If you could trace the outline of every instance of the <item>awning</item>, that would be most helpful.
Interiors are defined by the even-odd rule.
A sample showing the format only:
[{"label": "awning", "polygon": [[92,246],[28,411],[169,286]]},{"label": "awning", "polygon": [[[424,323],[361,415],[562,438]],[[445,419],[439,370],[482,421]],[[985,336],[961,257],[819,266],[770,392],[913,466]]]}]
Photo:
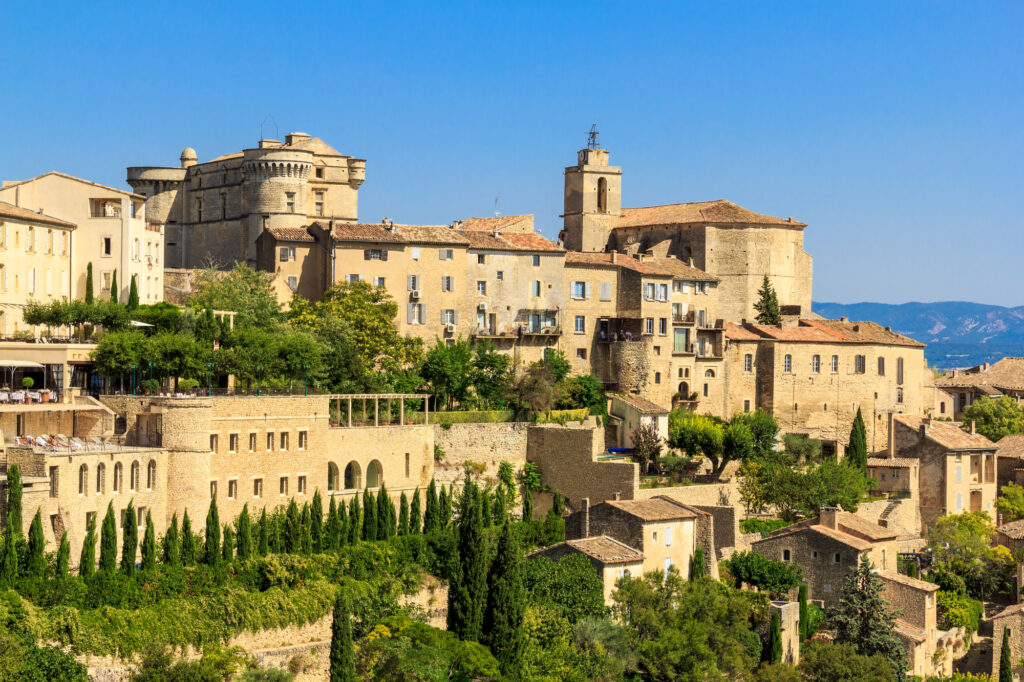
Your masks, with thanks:
[{"label": "awning", "polygon": [[35,362],[18,360],[4,360],[0,359],[0,367],[15,368],[22,368],[43,369],[44,365]]},{"label": "awning", "polygon": [[130,326],[139,327],[153,327],[154,325],[148,323],[140,322],[142,321],[131,320],[129,323]]}]

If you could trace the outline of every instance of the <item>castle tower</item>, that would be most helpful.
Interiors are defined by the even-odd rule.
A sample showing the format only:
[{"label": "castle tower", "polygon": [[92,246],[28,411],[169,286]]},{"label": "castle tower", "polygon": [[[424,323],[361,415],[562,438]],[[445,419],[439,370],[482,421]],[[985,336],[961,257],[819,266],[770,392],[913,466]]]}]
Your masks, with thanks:
[{"label": "castle tower", "polygon": [[578,251],[601,252],[606,250],[612,228],[617,224],[621,213],[621,167],[609,166],[609,151],[600,148],[596,123],[589,133],[588,147],[578,152],[578,165],[565,168],[565,186],[562,240],[565,248]]}]

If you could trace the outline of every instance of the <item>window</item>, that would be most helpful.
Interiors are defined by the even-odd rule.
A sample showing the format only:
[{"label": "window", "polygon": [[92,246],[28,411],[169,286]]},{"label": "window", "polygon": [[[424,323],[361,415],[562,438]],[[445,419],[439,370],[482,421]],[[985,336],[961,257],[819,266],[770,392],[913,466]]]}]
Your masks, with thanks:
[{"label": "window", "polygon": [[812,373],[820,373],[821,363],[821,356],[816,354],[812,356]]},{"label": "window", "polygon": [[130,478],[129,485],[132,492],[138,490],[140,483],[140,466],[138,462],[133,462],[130,469]]},{"label": "window", "polygon": [[58,496],[59,488],[59,467],[55,466],[51,466],[49,469],[49,495],[52,499]]},{"label": "window", "polygon": [[605,301],[611,300],[611,284],[606,282],[600,283],[600,300]]},{"label": "window", "polygon": [[486,290],[486,281],[477,281],[476,287],[478,295],[486,295],[487,291]]},{"label": "window", "polygon": [[897,358],[897,375],[896,380],[897,384],[903,384],[903,368],[904,370],[903,358]]},{"label": "window", "polygon": [[608,192],[607,185],[607,179],[603,177],[598,179],[597,188],[597,213],[606,213],[608,209],[607,206],[607,196]]},{"label": "window", "polygon": [[645,318],[645,334],[652,335],[654,334],[654,318]]},{"label": "window", "polygon": [[237,496],[237,492],[238,482],[236,479],[228,480],[228,490],[227,495],[228,499],[235,499]]},{"label": "window", "polygon": [[441,324],[456,324],[456,313],[455,309],[441,309]]},{"label": "window", "polygon": [[689,347],[688,339],[689,329],[673,329],[673,353],[683,353],[688,352],[688,345]]},{"label": "window", "polygon": [[386,281],[385,277],[378,276],[373,278],[373,283],[375,287],[384,288],[386,285]]},{"label": "window", "polygon": [[955,470],[955,481],[958,483],[962,482],[962,468],[961,466],[957,466]]},{"label": "window", "polygon": [[831,359],[831,373],[838,373],[839,369],[839,355],[833,355]]},{"label": "window", "polygon": [[238,442],[239,438],[238,434],[229,434],[229,453],[236,453],[238,449]]},{"label": "window", "polygon": [[665,546],[672,546],[672,528],[668,527],[665,531]]},{"label": "window", "polygon": [[287,276],[287,284],[289,288],[292,292],[296,292],[298,285],[298,278],[295,276]]},{"label": "window", "polygon": [[855,373],[860,374],[864,374],[866,371],[866,356],[862,355],[855,355]]},{"label": "window", "polygon": [[477,257],[477,263],[480,264],[486,264],[486,258],[485,254],[478,254]]},{"label": "window", "polygon": [[667,335],[667,322],[668,322],[667,318],[659,318],[659,335]]},{"label": "window", "polygon": [[453,277],[449,276],[442,276],[441,281],[441,288],[442,292],[449,292],[453,291]]},{"label": "window", "polygon": [[279,482],[279,494],[282,496],[288,496],[288,477],[280,477]]},{"label": "window", "polygon": [[29,225],[28,230],[26,245],[26,252],[35,252],[36,248],[35,232],[34,227],[30,226]]},{"label": "window", "polygon": [[315,170],[315,177],[321,180],[324,176],[324,168],[322,167],[317,167]]},{"label": "window", "polygon": [[273,432],[268,432],[266,439],[266,450],[271,453],[274,449],[275,440]]},{"label": "window", "polygon": [[249,433],[249,445],[248,449],[251,453],[256,450],[257,438],[257,433]]},{"label": "window", "polygon": [[302,475],[297,477],[297,494],[305,494],[306,490],[306,476]]},{"label": "window", "polygon": [[[324,215],[324,191],[317,191],[314,195],[315,199],[314,206],[314,215],[319,217]],[[318,169],[322,171],[322,169]]]},{"label": "window", "polygon": [[541,294],[541,282],[536,280],[531,282],[531,297],[539,297]]},{"label": "window", "polygon": [[211,498],[216,498],[217,492],[217,482],[215,481],[210,481],[210,494]]},{"label": "window", "polygon": [[258,498],[262,497],[263,493],[263,478],[258,478],[253,480],[253,497]]},{"label": "window", "polygon": [[792,373],[792,357],[789,353],[784,356],[783,371],[786,373]]},{"label": "window", "polygon": [[410,251],[410,256],[412,260],[420,260],[420,247],[412,247]]},{"label": "window", "polygon": [[503,281],[503,271],[497,271],[496,275],[496,279],[499,281]]},{"label": "window", "polygon": [[743,407],[744,412],[749,412],[750,410],[750,400],[745,398],[744,403],[744,409]]},{"label": "window", "polygon": [[903,388],[901,387],[897,387],[897,397],[896,402],[899,403],[903,403],[904,399]]},{"label": "window", "polygon": [[298,432],[298,450],[305,450],[307,446],[308,440],[308,432],[304,430]]},{"label": "window", "polygon": [[659,301],[668,301],[668,284],[658,284],[656,290],[656,299]]},{"label": "window", "polygon": [[878,367],[878,376],[885,376],[885,361],[884,357],[878,357],[877,361]]},{"label": "window", "polygon": [[540,266],[540,256],[538,255],[533,255],[532,258],[532,264],[535,268]]},{"label": "window", "polygon": [[589,282],[575,281],[571,285],[571,297],[574,299],[587,299],[589,296]]},{"label": "window", "polygon": [[782,560],[785,562],[789,562],[791,559],[791,550],[789,549],[784,549],[782,553]]},{"label": "window", "polygon": [[410,324],[424,324],[424,309],[423,304],[409,304],[408,309],[407,322]]},{"label": "window", "polygon": [[841,563],[841,554],[839,553],[834,553],[833,560],[833,564],[838,565]]},{"label": "window", "polygon": [[383,254],[385,253],[380,249],[365,249],[364,252],[364,260],[375,260],[379,261],[383,260],[387,260]]},{"label": "window", "polygon": [[289,446],[289,432],[282,432],[280,435],[280,451],[287,451]]},{"label": "window", "polygon": [[963,507],[962,502],[962,493],[957,492],[955,502],[955,508],[957,512],[961,511]]},{"label": "window", "polygon": [[420,290],[420,279],[418,275],[409,275],[407,279],[407,290],[411,291]]},{"label": "window", "polygon": [[453,249],[439,249],[438,254],[439,252],[439,260],[453,260]]},{"label": "window", "polygon": [[664,564],[664,569],[666,573],[672,568],[673,564],[673,559],[670,557],[665,559]]},{"label": "window", "polygon": [[151,460],[147,466],[147,490],[153,490],[156,486],[156,470],[157,466],[155,460]]},{"label": "window", "polygon": [[141,506],[136,509],[136,523],[137,527],[141,529],[147,512],[147,507]]},{"label": "window", "polygon": [[295,192],[286,192],[286,213],[295,213]]},{"label": "window", "polygon": [[203,202],[202,198],[197,198],[195,201],[197,220],[201,223],[203,216]]},{"label": "window", "polygon": [[79,494],[80,496],[88,494],[88,468],[86,464],[81,464],[79,470]]},{"label": "window", "polygon": [[345,281],[349,283],[355,283],[361,281],[361,275],[357,274],[346,274]]},{"label": "window", "polygon": [[654,383],[656,384],[660,384],[661,382],[661,373],[659,372],[655,372],[654,379]]},{"label": "window", "polygon": [[587,350],[584,348],[576,348],[576,357],[581,360],[586,360],[587,354]]},{"label": "window", "polygon": [[709,385],[710,384],[707,383],[703,384],[703,395],[704,397],[708,397],[709,393]]},{"label": "window", "polygon": [[744,359],[744,372],[748,373],[752,372],[752,354],[745,354]]},{"label": "window", "polygon": [[115,463],[113,474],[112,489],[114,493],[120,493],[123,483],[123,467],[121,463]]},{"label": "window", "polygon": [[577,333],[585,333],[585,316],[581,315],[576,315],[574,319],[574,331]]},{"label": "window", "polygon": [[222,220],[226,219],[227,211],[226,213],[227,201],[227,196],[226,192],[221,192],[219,196],[220,196],[221,217]]},{"label": "window", "polygon": [[643,285],[644,297],[645,300],[655,300],[655,284],[651,283],[646,283]]},{"label": "window", "polygon": [[218,447],[218,436],[215,434],[211,434],[209,438],[210,446],[210,451],[216,452]]}]

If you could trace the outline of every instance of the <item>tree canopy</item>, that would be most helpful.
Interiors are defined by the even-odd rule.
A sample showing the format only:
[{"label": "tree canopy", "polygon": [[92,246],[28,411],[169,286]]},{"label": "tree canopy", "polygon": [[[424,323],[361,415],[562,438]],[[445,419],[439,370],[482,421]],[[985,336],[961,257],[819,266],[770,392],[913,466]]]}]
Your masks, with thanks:
[{"label": "tree canopy", "polygon": [[969,430],[973,421],[977,432],[993,441],[999,441],[1004,435],[1019,434],[1024,428],[1024,413],[1015,399],[1009,396],[1003,396],[994,400],[986,396],[982,396],[965,408],[962,415],[962,426],[965,430]]}]

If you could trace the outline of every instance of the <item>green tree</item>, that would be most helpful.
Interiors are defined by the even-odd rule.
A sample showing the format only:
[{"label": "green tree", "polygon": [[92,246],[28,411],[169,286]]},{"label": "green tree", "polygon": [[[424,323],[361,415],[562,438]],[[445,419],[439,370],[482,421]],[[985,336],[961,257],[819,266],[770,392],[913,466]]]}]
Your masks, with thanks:
[{"label": "green tree", "polygon": [[209,505],[205,528],[204,559],[204,563],[210,566],[216,566],[220,560],[221,556],[220,539],[221,541],[221,525],[219,521],[219,513],[216,501],[216,496],[213,496]]},{"label": "green tree", "polygon": [[525,611],[525,596],[520,565],[520,554],[511,525],[506,521],[498,542],[497,553],[487,577],[487,603],[483,621],[483,632],[485,641],[498,661],[503,674],[514,678],[521,668],[525,640],[523,626]]},{"label": "green tree", "polygon": [[761,409],[746,413],[739,413],[733,416],[731,423],[743,423],[749,430],[751,435],[754,454],[764,456],[776,450],[778,443],[779,426],[777,421],[771,413]]},{"label": "green tree", "polygon": [[301,546],[301,538],[302,532],[301,515],[298,507],[293,497],[290,500],[285,513],[283,539],[284,551],[291,554],[299,553]]},{"label": "green tree", "polygon": [[15,534],[18,538],[22,537],[23,527],[23,485],[20,471],[20,467],[16,464],[11,464],[8,469],[7,478],[7,515],[10,520]]},{"label": "green tree", "polygon": [[961,420],[962,428],[969,431],[974,421],[976,432],[995,442],[1000,440],[1005,435],[1021,433],[1024,428],[1024,413],[1015,399],[1009,396],[1003,396],[994,400],[986,396],[982,396],[965,408]]},{"label": "green tree", "polygon": [[359,504],[358,495],[353,495],[349,503],[349,530],[348,545],[355,545],[359,543],[361,532],[361,512]]},{"label": "green tree", "polygon": [[756,320],[759,324],[766,325],[776,325],[781,324],[782,320],[781,311],[776,292],[766,273],[763,279],[762,285],[758,292],[758,301],[754,303],[754,308],[757,313]]},{"label": "green tree", "polygon": [[501,400],[505,395],[510,387],[512,376],[512,356],[499,352],[491,342],[485,339],[473,345],[473,385],[477,396],[482,402],[484,407],[492,407],[495,402]]},{"label": "green tree", "polygon": [[469,341],[460,338],[450,345],[437,337],[434,345],[427,351],[420,373],[429,384],[429,389],[434,399],[434,409],[453,410],[457,404],[463,404],[469,395],[474,379],[474,351]]},{"label": "green tree", "polygon": [[378,492],[376,503],[377,511],[377,539],[387,539],[395,536],[397,529],[397,521],[394,504],[387,492],[385,486],[382,482]]},{"label": "green tree", "polygon": [[136,513],[133,502],[130,500],[124,512],[122,528],[122,544],[121,571],[126,575],[130,577],[134,575],[135,571],[138,546],[138,528],[137,524]]},{"label": "green tree", "polygon": [[336,549],[349,543],[349,521],[347,517],[346,505],[343,502],[338,504],[337,515],[337,538],[334,545]]},{"label": "green tree", "polygon": [[410,533],[415,534],[420,533],[422,528],[421,523],[421,504],[420,499],[421,497],[418,486],[414,490],[410,506],[409,525]]},{"label": "green tree", "polygon": [[400,504],[399,511],[397,532],[399,536],[404,536],[409,534],[409,504],[408,499],[404,491],[400,494]]},{"label": "green tree", "polygon": [[768,640],[764,650],[764,661],[770,664],[781,662],[783,652],[781,626],[781,618],[778,610],[772,610],[769,625]]},{"label": "green tree", "polygon": [[996,508],[998,512],[1002,517],[1003,523],[1009,523],[1024,518],[1024,487],[1013,482],[1009,482],[1001,488],[1001,495],[996,501]]},{"label": "green tree", "polygon": [[867,556],[862,556],[859,566],[849,573],[845,579],[839,603],[827,610],[827,623],[835,632],[835,642],[851,644],[859,655],[868,656],[880,655],[888,661],[898,679],[902,679],[907,669],[906,652],[900,640],[895,633],[895,616],[882,595],[883,585]]},{"label": "green tree", "polygon": [[859,406],[851,428],[848,445],[846,451],[847,460],[850,466],[858,469],[866,474],[867,466],[867,439],[865,426]]},{"label": "green tree", "polygon": [[487,540],[483,527],[478,488],[467,474],[459,506],[459,521],[457,531],[457,550],[451,560],[448,602],[448,629],[464,640],[481,641],[484,609],[487,602],[487,567],[488,555]]},{"label": "green tree", "polygon": [[181,564],[185,566],[191,566],[196,564],[196,541],[192,529],[190,519],[186,508],[183,516],[181,538]]},{"label": "green tree", "polygon": [[27,554],[27,561],[25,574],[29,577],[40,578],[44,576],[46,566],[44,552],[45,541],[43,531],[41,517],[41,511],[37,510],[32,521],[29,532]]},{"label": "green tree", "polygon": [[[681,451],[688,456],[697,458],[706,456],[711,462],[714,471],[722,472],[728,462],[724,455],[724,430],[720,422],[709,415],[700,415],[680,408],[670,413],[669,424],[669,445]],[[738,440],[735,445],[741,444]]]},{"label": "green tree", "polygon": [[570,624],[575,624],[586,618],[605,616],[604,583],[591,566],[587,557],[580,554],[573,554],[556,561],[544,556],[535,557],[521,563],[524,587],[528,595],[527,603],[541,608],[547,613],[554,612],[565,618]]},{"label": "green tree", "polygon": [[118,301],[117,269],[115,268],[113,272],[111,285],[110,296],[110,303],[117,303]]},{"label": "green tree", "polygon": [[799,566],[778,560],[770,559],[755,551],[742,551],[734,553],[726,562],[729,571],[739,583],[737,587],[747,584],[769,593],[774,597],[781,598],[799,585],[802,576],[802,572]]},{"label": "green tree", "polygon": [[156,567],[156,553],[155,530],[150,511],[146,511],[146,525],[142,545],[142,559],[141,566],[143,571],[150,571]]},{"label": "green tree", "polygon": [[[802,682],[892,682],[894,678],[893,669],[887,659],[881,655],[866,656],[860,655],[852,645],[841,643],[836,644],[820,641],[810,641],[801,651],[801,660],[797,667],[801,675]],[[764,678],[770,681],[775,682],[774,678]]]},{"label": "green tree", "polygon": [[92,354],[98,373],[111,378],[119,377],[123,378],[127,368],[141,363],[146,347],[146,337],[142,332],[135,329],[126,330],[108,331],[100,338],[95,349]]},{"label": "green tree", "polygon": [[139,306],[139,297],[137,281],[137,275],[132,274],[130,282],[130,287],[128,301],[126,306],[128,311],[135,311]]},{"label": "green tree", "polygon": [[259,556],[265,556],[269,553],[270,547],[270,536],[269,523],[267,517],[265,506],[261,512],[258,522],[258,552]]},{"label": "green tree", "polygon": [[314,493],[310,509],[310,528],[311,548],[314,553],[318,553],[324,550],[323,508],[322,499],[318,488]]},{"label": "green tree", "polygon": [[237,554],[239,559],[245,560],[251,557],[253,553],[253,543],[251,519],[248,510],[247,503],[243,505],[243,509],[236,521],[236,530]]},{"label": "green tree", "polygon": [[378,539],[377,503],[367,487],[364,489],[363,500],[363,512],[362,535],[363,540],[368,541],[374,541]]},{"label": "green tree", "polygon": [[94,514],[89,517],[87,524],[85,537],[80,555],[79,566],[79,574],[83,579],[87,579],[91,578],[95,571],[96,565],[96,515]]},{"label": "green tree", "polygon": [[800,584],[798,593],[799,615],[799,638],[801,642],[807,640],[809,636],[808,628],[810,615],[807,598],[807,584]]},{"label": "green tree", "polygon": [[1000,658],[998,674],[998,682],[1014,682],[1013,671],[1013,663],[1010,642],[1011,631],[1008,627],[1004,627],[1002,635],[1002,642],[1000,652]]},{"label": "green tree", "polygon": [[235,545],[235,540],[233,527],[230,523],[226,523],[223,527],[221,549],[222,559],[226,562],[230,562],[234,559]]},{"label": "green tree", "polygon": [[691,563],[690,572],[690,580],[696,580],[702,578],[706,573],[705,558],[703,549],[701,547],[697,547],[694,551]]},{"label": "green tree", "polygon": [[310,503],[304,503],[300,516],[300,536],[299,551],[303,554],[310,554],[312,550],[311,520]]},{"label": "green tree", "polygon": [[332,495],[330,499],[324,533],[324,550],[329,551],[338,549],[340,545],[340,541],[341,529],[339,525],[339,520],[337,506]]},{"label": "green tree", "polygon": [[226,274],[212,268],[198,271],[192,292],[185,303],[199,310],[207,309],[236,312],[235,325],[239,327],[250,327],[273,328],[281,318],[281,308],[273,288],[273,277],[270,273],[252,269],[243,262],[238,262],[232,270]]},{"label": "green tree", "polygon": [[54,578],[58,581],[62,581],[69,576],[69,568],[70,546],[67,536],[67,530],[62,533],[55,564]]},{"label": "green tree", "polygon": [[84,299],[86,304],[92,305],[94,301],[94,289],[93,266],[91,260],[87,265],[86,284],[85,297]]},{"label": "green tree", "polygon": [[349,605],[343,588],[338,593],[333,610],[331,640],[329,659],[329,682],[356,682],[355,658]]},{"label": "green tree", "polygon": [[171,524],[162,538],[162,561],[165,565],[174,566],[180,565],[181,559],[180,538],[179,534],[177,517],[175,512],[172,516]]},{"label": "green tree", "polygon": [[424,516],[423,531],[426,535],[440,530],[439,502],[435,482],[432,477],[427,489]]},{"label": "green tree", "polygon": [[10,517],[8,517],[7,527],[2,539],[3,543],[2,550],[0,554],[0,586],[8,587],[12,587],[18,575],[19,562],[17,550],[16,546],[17,540]]},{"label": "green tree", "polygon": [[991,546],[996,530],[987,512],[966,512],[940,517],[928,532],[928,546],[934,558],[930,579],[949,590],[965,591],[974,598],[988,600],[994,592],[1012,593],[1015,577],[1016,563],[1007,549],[999,545]]},{"label": "green tree", "polygon": [[546,348],[544,352],[544,356],[539,364],[550,371],[553,381],[557,384],[563,382],[569,374],[571,370],[571,365],[563,351],[552,348]]},{"label": "green tree", "polygon": [[115,513],[111,502],[104,517],[101,530],[99,570],[108,574],[112,573],[116,570],[117,562],[117,551],[116,524]]}]

